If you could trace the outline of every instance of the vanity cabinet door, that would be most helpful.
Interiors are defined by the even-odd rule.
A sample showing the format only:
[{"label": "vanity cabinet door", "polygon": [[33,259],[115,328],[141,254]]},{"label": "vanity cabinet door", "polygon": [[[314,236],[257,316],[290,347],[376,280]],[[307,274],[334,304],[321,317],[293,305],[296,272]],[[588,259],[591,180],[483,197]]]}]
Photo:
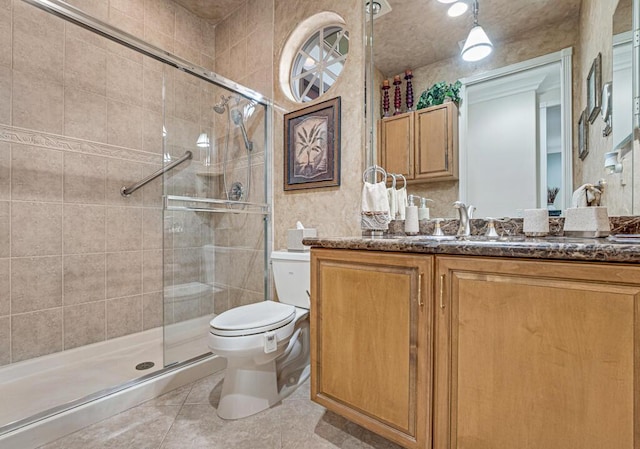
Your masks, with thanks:
[{"label": "vanity cabinet door", "polygon": [[311,249],[311,399],[332,411],[406,448],[430,448],[431,406],[431,364],[432,350],[431,327],[432,308],[430,300],[433,257],[366,251]]},{"label": "vanity cabinet door", "polygon": [[640,267],[629,265],[580,263],[451,257],[436,258],[435,364],[434,383],[434,448],[479,449],[485,448],[552,449],[640,449],[640,415],[633,409],[640,410],[638,371],[640,367],[640,351],[633,346],[640,344]]},{"label": "vanity cabinet door", "polygon": [[386,118],[378,121],[379,143],[379,163],[388,173],[401,174],[405,176],[408,181],[414,178],[414,122],[413,113],[405,113],[399,115]]},{"label": "vanity cabinet door", "polygon": [[458,176],[458,110],[454,102],[449,102],[444,104],[415,111],[415,180],[432,181],[456,180]]}]

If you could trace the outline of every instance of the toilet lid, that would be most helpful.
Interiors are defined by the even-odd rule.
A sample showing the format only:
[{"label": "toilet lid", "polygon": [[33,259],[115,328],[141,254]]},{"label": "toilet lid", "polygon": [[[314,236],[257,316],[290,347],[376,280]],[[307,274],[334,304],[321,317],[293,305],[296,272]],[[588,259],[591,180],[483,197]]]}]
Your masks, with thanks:
[{"label": "toilet lid", "polygon": [[276,329],[289,323],[295,318],[295,308],[294,306],[273,301],[261,301],[263,302],[237,307],[226,311],[212,319],[210,323],[211,331],[214,335],[225,336],[239,336],[256,334]]}]

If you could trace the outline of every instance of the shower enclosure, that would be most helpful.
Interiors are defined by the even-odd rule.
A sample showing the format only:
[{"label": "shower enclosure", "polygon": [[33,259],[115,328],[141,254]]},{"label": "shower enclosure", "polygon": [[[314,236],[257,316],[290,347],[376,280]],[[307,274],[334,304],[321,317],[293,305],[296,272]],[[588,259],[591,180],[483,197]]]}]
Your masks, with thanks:
[{"label": "shower enclosure", "polygon": [[[17,0],[0,20],[10,20],[10,35],[0,33],[0,63],[0,347],[0,439],[22,427],[153,378],[202,358],[212,357],[207,347],[208,323],[216,315],[232,307],[269,299],[270,204],[269,153],[272,106],[262,95],[171,55],[58,0]],[[203,54],[214,44],[201,37]]]}]

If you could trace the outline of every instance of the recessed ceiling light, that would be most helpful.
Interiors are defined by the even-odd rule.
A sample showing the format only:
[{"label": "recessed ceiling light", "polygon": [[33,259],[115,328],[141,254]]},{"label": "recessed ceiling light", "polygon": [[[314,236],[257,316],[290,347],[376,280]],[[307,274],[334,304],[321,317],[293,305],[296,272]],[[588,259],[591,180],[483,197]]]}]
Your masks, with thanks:
[{"label": "recessed ceiling light", "polygon": [[454,3],[458,0],[438,0],[438,2],[446,4],[448,4]]},{"label": "recessed ceiling light", "polygon": [[465,13],[468,9],[468,4],[465,2],[459,1],[455,3],[448,9],[448,12],[447,12],[450,17],[457,17]]}]

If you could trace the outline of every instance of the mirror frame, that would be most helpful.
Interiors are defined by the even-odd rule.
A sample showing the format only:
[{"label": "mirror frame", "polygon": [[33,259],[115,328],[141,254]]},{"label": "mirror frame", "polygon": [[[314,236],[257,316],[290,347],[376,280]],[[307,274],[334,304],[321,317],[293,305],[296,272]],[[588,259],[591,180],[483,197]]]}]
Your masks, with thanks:
[{"label": "mirror frame", "polygon": [[631,159],[634,172],[634,181],[632,193],[632,213],[636,214],[640,214],[640,180],[636,181],[640,176],[640,76],[640,0],[632,0],[632,10],[633,14],[632,21],[632,41],[633,45],[632,50],[632,85],[633,107],[633,116],[632,120],[633,130],[633,145],[631,153]]}]

